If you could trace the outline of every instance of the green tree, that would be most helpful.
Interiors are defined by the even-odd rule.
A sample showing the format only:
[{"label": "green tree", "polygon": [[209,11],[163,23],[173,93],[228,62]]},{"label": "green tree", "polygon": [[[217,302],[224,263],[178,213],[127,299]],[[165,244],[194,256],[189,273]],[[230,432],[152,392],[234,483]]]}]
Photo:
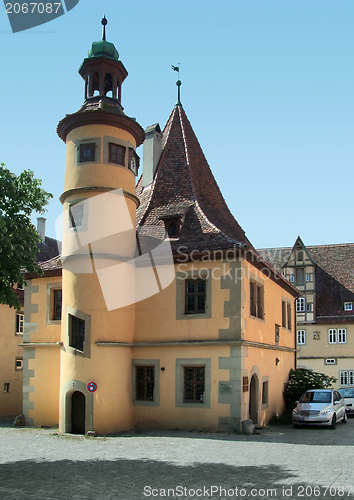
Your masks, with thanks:
[{"label": "green tree", "polygon": [[23,270],[41,274],[41,270],[36,261],[37,246],[40,239],[35,227],[31,222],[30,217],[33,212],[43,214],[52,195],[41,188],[41,180],[35,179],[32,171],[26,170],[17,176],[5,168],[5,164],[1,163],[0,168],[0,303],[7,304],[11,307],[20,308],[20,302],[13,288],[16,283],[23,285]]},{"label": "green tree", "polygon": [[296,407],[296,403],[304,392],[311,389],[331,388],[337,379],[334,377],[321,373],[315,372],[311,370],[300,368],[302,369],[291,369],[289,373],[289,379],[285,386],[283,394],[284,399],[287,411],[291,411]]}]

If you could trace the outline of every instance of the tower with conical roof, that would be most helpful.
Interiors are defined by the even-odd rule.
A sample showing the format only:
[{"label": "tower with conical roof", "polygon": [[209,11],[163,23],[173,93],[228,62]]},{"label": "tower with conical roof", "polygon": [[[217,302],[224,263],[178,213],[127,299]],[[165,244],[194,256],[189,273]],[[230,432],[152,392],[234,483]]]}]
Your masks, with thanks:
[{"label": "tower with conical roof", "polygon": [[[58,125],[57,132],[66,145],[66,162],[64,191],[60,198],[64,208],[62,262],[63,270],[62,342],[65,347],[61,352],[60,369],[60,430],[66,432],[83,433],[96,427],[101,433],[132,427],[133,423],[130,383],[131,350],[127,348],[113,351],[102,350],[96,343],[112,340],[132,343],[134,331],[134,305],[113,310],[107,305],[114,292],[114,281],[106,270],[130,259],[135,250],[135,233],[136,211],[139,202],[135,194],[135,178],[140,163],[135,149],[143,142],[145,135],[140,125],[125,114],[121,103],[123,82],[128,74],[114,45],[106,40],[107,18],[103,17],[103,39],[93,43],[86,58],[82,62],[79,72],[85,82],[85,99],[81,108],[76,112],[65,117]],[[95,382],[89,388],[98,387],[97,392],[91,394],[87,387],[88,382]],[[92,419],[92,402],[96,408]],[[110,410],[108,417],[107,406]]]}]

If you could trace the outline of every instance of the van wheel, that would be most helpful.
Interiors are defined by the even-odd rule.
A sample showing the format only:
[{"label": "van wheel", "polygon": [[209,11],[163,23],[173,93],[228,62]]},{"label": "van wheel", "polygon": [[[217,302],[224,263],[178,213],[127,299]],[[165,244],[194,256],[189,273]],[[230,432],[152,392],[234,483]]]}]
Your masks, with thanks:
[{"label": "van wheel", "polygon": [[346,410],[345,412],[341,422],[344,424],[347,423],[347,419],[348,419]]},{"label": "van wheel", "polygon": [[331,429],[335,429],[336,427],[336,416],[334,413],[330,427]]}]

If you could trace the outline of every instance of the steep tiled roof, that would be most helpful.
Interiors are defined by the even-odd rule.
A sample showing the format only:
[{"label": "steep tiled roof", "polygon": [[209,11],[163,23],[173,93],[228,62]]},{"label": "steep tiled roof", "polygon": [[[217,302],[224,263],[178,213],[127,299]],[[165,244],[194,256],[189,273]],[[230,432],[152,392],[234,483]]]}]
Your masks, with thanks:
[{"label": "steep tiled roof", "polygon": [[59,255],[61,251],[61,242],[55,239],[46,236],[44,242],[38,243],[38,252],[36,256],[37,262],[43,262],[48,260]]},{"label": "steep tiled roof", "polygon": [[141,203],[137,213],[137,226],[152,226],[164,228],[163,217],[179,216],[184,218],[184,223],[178,241],[173,241],[172,246],[174,250],[179,246],[185,247],[189,250],[224,249],[235,247],[252,247],[243,230],[231,214],[217,184],[194,132],[184,110],[181,106],[175,106],[167,122],[163,132],[163,149],[154,180],[150,187],[143,187],[142,176],[138,182],[136,191]]},{"label": "steep tiled roof", "polygon": [[[311,246],[305,246],[316,265],[315,277],[316,289],[316,317],[317,321],[325,320],[329,317],[335,320],[354,321],[354,314],[343,310],[343,301],[354,302],[354,243],[342,244]],[[258,251],[262,257],[273,265],[276,269],[281,270],[283,264],[287,261],[292,250],[289,246],[288,248],[280,248],[262,249]]]},{"label": "steep tiled roof", "polygon": [[46,271],[52,271],[62,269],[62,266],[61,261],[59,256],[57,256],[53,258],[39,264],[40,268],[45,272]]}]

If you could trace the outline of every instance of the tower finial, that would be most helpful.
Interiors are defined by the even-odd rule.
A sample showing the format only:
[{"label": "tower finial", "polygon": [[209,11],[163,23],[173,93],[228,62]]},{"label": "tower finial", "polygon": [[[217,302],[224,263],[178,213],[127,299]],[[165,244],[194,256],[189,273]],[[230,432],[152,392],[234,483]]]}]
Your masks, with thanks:
[{"label": "tower finial", "polygon": [[102,39],[104,41],[106,41],[106,30],[105,28],[108,22],[105,16],[105,13],[104,16],[101,21],[102,26],[103,24]]},{"label": "tower finial", "polygon": [[178,88],[178,99],[176,105],[178,106],[182,106],[180,99],[180,88],[182,83],[180,79],[179,78],[179,71],[180,71],[179,67],[180,63],[178,63],[178,66],[175,66],[171,65],[173,70],[178,72],[178,79],[176,83],[176,84]]}]

